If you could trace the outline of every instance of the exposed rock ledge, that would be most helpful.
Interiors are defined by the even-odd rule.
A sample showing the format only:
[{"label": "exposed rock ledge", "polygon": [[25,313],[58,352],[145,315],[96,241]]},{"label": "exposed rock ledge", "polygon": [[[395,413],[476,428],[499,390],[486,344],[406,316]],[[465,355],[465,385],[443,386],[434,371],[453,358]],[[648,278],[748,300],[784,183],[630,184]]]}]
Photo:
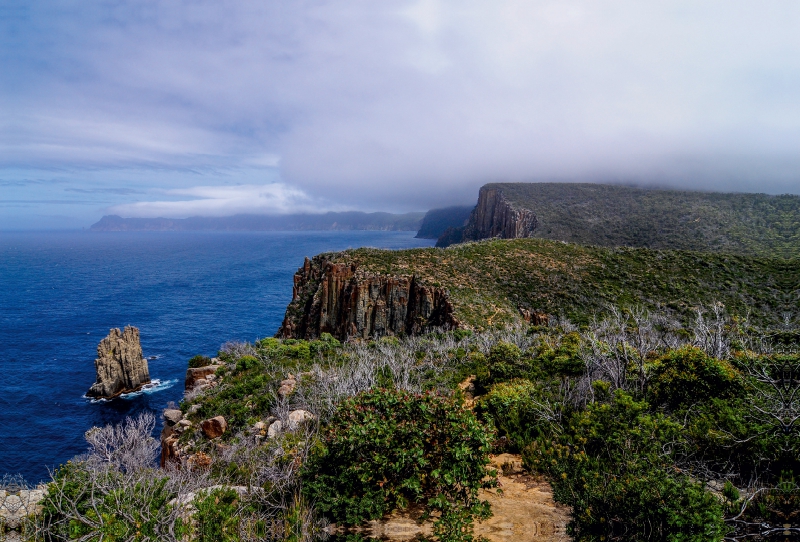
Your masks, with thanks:
[{"label": "exposed rock ledge", "polygon": [[97,348],[97,357],[95,361],[96,375],[96,383],[92,385],[86,396],[100,398],[112,398],[124,393],[136,391],[151,382],[147,362],[143,357],[138,327],[126,326],[122,332],[117,328],[111,329],[108,336],[101,341]]},{"label": "exposed rock ledge", "polygon": [[43,486],[32,489],[25,487],[17,487],[12,485],[0,488],[0,540],[4,540],[4,530],[11,530],[12,532],[5,535],[8,540],[22,540],[15,531],[19,531],[25,519],[40,512],[42,508],[40,503],[47,489]]},{"label": "exposed rock ledge", "polygon": [[283,323],[277,334],[278,337],[312,339],[319,337],[323,333],[329,333],[338,339],[379,337],[389,335],[416,334],[435,327],[454,328],[460,326],[453,313],[453,307],[445,289],[426,285],[413,276],[401,275],[392,276],[361,272],[356,264],[338,263],[331,261],[331,254],[323,254],[307,260],[294,276],[293,298],[287,309]]},{"label": "exposed rock ledge", "polygon": [[490,186],[485,186],[480,189],[478,202],[471,214],[467,225],[462,228],[449,228],[437,241],[437,247],[445,247],[458,242],[499,237],[505,239],[526,238],[532,235],[538,224],[536,215],[530,210],[516,207],[505,198],[501,189]]}]

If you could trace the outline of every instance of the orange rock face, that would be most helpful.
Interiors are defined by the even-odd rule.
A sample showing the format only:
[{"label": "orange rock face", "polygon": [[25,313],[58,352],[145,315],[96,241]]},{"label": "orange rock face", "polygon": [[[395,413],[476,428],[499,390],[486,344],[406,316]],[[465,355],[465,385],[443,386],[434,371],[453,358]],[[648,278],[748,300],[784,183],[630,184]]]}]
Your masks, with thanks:
[{"label": "orange rock face", "polygon": [[287,309],[285,317],[277,336],[287,338],[315,339],[323,333],[328,333],[341,340],[352,338],[364,339],[389,335],[414,334],[436,327],[458,328],[459,324],[453,314],[453,309],[445,289],[424,285],[412,276],[395,276],[372,274],[360,274],[356,265],[335,264],[322,255],[306,261],[294,276],[293,299]]}]

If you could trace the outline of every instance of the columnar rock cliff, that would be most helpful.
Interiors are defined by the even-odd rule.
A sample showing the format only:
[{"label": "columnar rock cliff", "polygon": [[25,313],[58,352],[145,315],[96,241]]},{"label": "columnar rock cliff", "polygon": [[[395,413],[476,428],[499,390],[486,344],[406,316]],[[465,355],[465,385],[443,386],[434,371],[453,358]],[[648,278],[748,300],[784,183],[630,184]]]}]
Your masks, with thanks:
[{"label": "columnar rock cliff", "polygon": [[499,237],[509,239],[530,237],[536,228],[538,223],[536,215],[530,210],[518,207],[505,198],[501,189],[490,185],[480,188],[478,203],[471,214],[467,225],[463,228],[451,228],[440,237],[437,246],[447,246],[456,242]]},{"label": "columnar rock cliff", "polygon": [[293,300],[287,308],[283,323],[278,333],[278,337],[314,339],[324,333],[329,333],[339,339],[376,337],[401,334],[415,334],[434,327],[457,327],[458,323],[453,314],[453,307],[444,289],[423,284],[414,275],[386,275],[360,272],[357,263],[344,264],[331,262],[325,254],[306,261],[294,276]]},{"label": "columnar rock cliff", "polygon": [[143,358],[139,332],[137,328],[128,325],[122,332],[117,328],[111,329],[109,335],[100,342],[97,348],[97,358],[95,362],[97,380],[87,393],[88,397],[107,398],[112,398],[121,394],[136,391],[146,384],[150,383],[149,371],[147,361]]}]

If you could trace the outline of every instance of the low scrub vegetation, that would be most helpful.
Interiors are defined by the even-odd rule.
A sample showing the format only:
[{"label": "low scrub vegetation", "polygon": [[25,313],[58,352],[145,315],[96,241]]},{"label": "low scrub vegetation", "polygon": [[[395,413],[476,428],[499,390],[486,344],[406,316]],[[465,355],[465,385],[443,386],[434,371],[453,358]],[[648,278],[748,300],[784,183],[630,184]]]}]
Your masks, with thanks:
[{"label": "low scrub vegetation", "polygon": [[[178,442],[182,457],[162,469],[155,468],[158,444],[150,435],[155,420],[145,416],[119,427],[95,428],[86,433],[88,452],[56,470],[36,526],[39,540],[281,540],[302,541],[327,536],[335,522],[337,535],[355,540],[362,536],[347,529],[397,510],[414,510],[434,523],[433,539],[443,542],[473,539],[470,526],[491,514],[479,491],[494,484],[494,473],[487,467],[489,452],[520,452],[527,469],[550,480],[556,500],[573,508],[569,531],[576,540],[662,540],[699,541],[766,538],[770,529],[798,523],[800,470],[798,333],[790,326],[767,332],[729,314],[717,304],[685,325],[666,314],[636,309],[612,309],[606,316],[576,327],[565,319],[548,326],[508,326],[483,332],[455,331],[343,344],[326,335],[316,341],[266,339],[250,344],[228,344],[221,350],[215,385],[188,395],[180,407],[187,422]],[[225,416],[228,429],[213,441],[203,435],[199,422],[214,416]],[[459,382],[472,381],[476,396],[467,402]]]}]

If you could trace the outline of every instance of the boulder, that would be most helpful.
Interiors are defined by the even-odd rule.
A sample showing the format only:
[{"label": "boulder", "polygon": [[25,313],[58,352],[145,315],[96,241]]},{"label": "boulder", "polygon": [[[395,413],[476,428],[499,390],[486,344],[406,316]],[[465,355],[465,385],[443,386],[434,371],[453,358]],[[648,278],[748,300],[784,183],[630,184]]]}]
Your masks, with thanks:
[{"label": "boulder", "polygon": [[313,414],[305,410],[299,409],[290,412],[288,418],[288,429],[293,430],[300,426],[301,424],[314,419],[315,417]]},{"label": "boulder", "polygon": [[112,398],[124,393],[134,392],[151,382],[147,362],[143,357],[140,342],[139,329],[127,325],[122,332],[117,328],[111,329],[108,336],[101,341],[97,348],[97,359],[95,360],[96,382],[87,393],[87,397],[100,398]]},{"label": "boulder", "polygon": [[167,409],[162,413],[166,423],[170,425],[175,425],[183,419],[183,415],[181,411],[177,409]]},{"label": "boulder", "polygon": [[184,431],[192,425],[191,421],[184,419],[183,419],[173,426],[174,432],[178,433],[179,434],[183,433]]},{"label": "boulder", "polygon": [[277,420],[270,425],[267,431],[267,437],[271,439],[276,437],[280,435],[283,429],[283,425],[281,421]]},{"label": "boulder", "polygon": [[208,382],[207,377],[214,374],[222,365],[216,364],[218,365],[212,365],[196,368],[189,368],[186,373],[185,380],[185,391],[193,390],[198,384],[207,384]]},{"label": "boulder", "polygon": [[214,439],[219,437],[227,431],[227,422],[223,416],[216,416],[216,417],[202,421],[201,424],[201,428],[205,436],[210,439]]},{"label": "boulder", "polygon": [[266,433],[267,426],[265,422],[261,421],[259,421],[254,424],[251,430],[251,433],[257,435],[265,435]]}]

